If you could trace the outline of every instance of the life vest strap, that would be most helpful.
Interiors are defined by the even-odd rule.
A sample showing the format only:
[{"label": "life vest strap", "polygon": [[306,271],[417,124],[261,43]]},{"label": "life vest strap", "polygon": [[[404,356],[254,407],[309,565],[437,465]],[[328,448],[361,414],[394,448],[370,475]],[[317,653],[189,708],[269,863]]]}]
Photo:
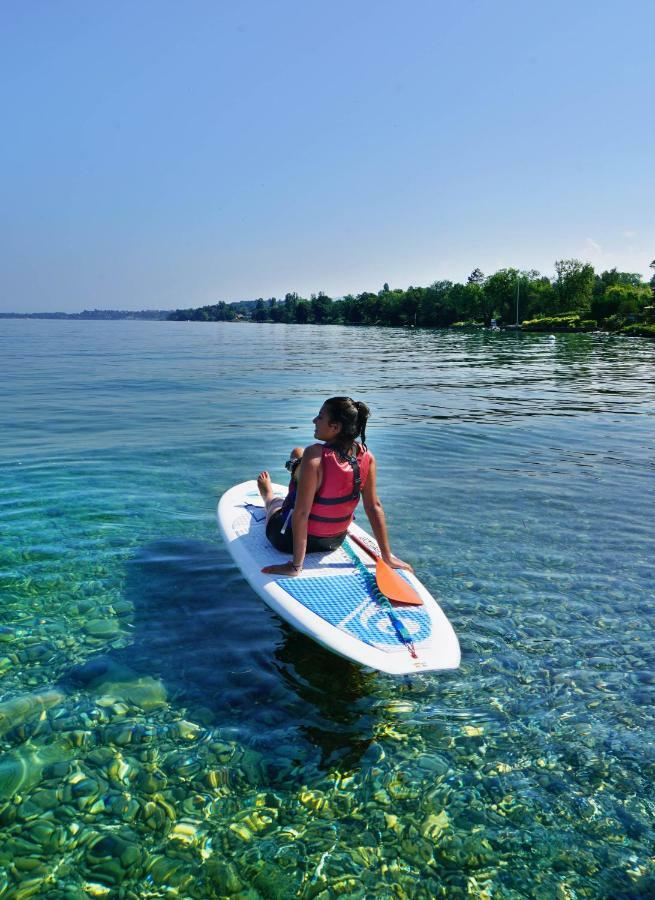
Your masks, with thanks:
[{"label": "life vest strap", "polygon": [[354,499],[359,499],[359,492],[356,497],[351,494],[345,496],[334,498],[325,498],[318,496],[314,497],[314,502],[318,504],[327,505],[338,505],[350,501]]},{"label": "life vest strap", "polygon": [[310,520],[328,523],[337,522],[350,521],[352,518],[352,514],[346,515],[347,516],[335,517],[321,516],[314,514],[310,513],[308,517]]}]

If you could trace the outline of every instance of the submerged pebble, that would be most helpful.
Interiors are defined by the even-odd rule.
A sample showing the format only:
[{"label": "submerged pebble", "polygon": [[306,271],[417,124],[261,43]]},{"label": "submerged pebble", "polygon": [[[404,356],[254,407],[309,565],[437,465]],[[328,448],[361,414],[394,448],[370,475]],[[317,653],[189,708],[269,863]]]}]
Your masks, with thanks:
[{"label": "submerged pebble", "polygon": [[114,619],[101,619],[90,619],[85,622],[84,628],[87,633],[93,637],[98,638],[111,638],[120,633],[120,627],[118,622]]}]

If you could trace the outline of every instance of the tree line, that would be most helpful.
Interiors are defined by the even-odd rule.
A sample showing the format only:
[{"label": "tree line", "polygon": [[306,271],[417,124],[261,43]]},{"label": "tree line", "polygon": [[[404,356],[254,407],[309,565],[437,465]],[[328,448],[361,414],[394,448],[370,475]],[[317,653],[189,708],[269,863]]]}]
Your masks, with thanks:
[{"label": "tree line", "polygon": [[[618,329],[627,323],[645,320],[655,292],[655,273],[649,283],[644,283],[638,273],[619,272],[616,268],[597,274],[592,265],[576,259],[563,259],[555,262],[555,277],[551,278],[533,270],[522,271],[514,268],[504,268],[487,277],[478,267],[472,271],[464,284],[441,279],[426,287],[390,288],[386,282],[380,291],[351,294],[335,300],[322,291],[305,299],[296,293],[288,293],[281,299],[274,297],[234,303],[223,302],[194,309],[176,310],[168,319],[202,321],[231,321],[242,318],[258,322],[401,326],[437,328],[473,324],[488,326],[494,321],[504,324],[515,324],[518,297],[518,321],[573,316],[594,326]],[[655,272],[655,259],[651,265]]]}]

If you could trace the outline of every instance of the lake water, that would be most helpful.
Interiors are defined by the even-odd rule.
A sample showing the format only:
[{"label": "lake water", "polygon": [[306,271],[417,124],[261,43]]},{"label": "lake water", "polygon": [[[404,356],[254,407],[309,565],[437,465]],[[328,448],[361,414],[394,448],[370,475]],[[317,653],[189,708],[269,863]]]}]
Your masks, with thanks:
[{"label": "lake water", "polygon": [[[655,697],[653,484],[655,444],[654,343],[600,335],[531,335],[236,324],[7,320],[0,322],[1,497],[0,760],[0,896],[13,897],[422,897],[654,897]],[[281,481],[290,446],[312,442],[312,419],[324,397],[344,393],[367,401],[373,412],[367,439],[376,456],[394,552],[409,560],[440,602],[461,638],[461,669],[398,680],[350,665],[288,628],[247,588],[221,543],[215,524],[216,499],[230,486],[267,468]]]}]

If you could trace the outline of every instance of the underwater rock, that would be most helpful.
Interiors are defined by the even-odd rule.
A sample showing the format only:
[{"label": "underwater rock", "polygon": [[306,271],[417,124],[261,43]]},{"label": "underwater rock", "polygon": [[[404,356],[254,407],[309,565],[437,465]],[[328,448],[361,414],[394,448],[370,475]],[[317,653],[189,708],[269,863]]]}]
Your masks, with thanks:
[{"label": "underwater rock", "polygon": [[134,605],[132,602],[125,600],[116,600],[111,602],[111,607],[117,616],[122,617],[131,615],[134,611]]},{"label": "underwater rock", "polygon": [[41,819],[41,820],[30,823],[25,832],[28,837],[38,845],[49,850],[66,848],[71,849],[76,843],[70,834],[63,826],[49,820]]},{"label": "underwater rock", "polygon": [[165,774],[159,771],[152,771],[142,770],[137,776],[135,784],[137,790],[145,794],[153,794],[165,790],[167,783],[167,779]]},{"label": "underwater rock", "polygon": [[144,854],[136,834],[127,828],[117,832],[100,834],[90,841],[85,851],[85,866],[89,875],[95,880],[107,885],[120,884],[125,878],[138,876],[143,868]]},{"label": "underwater rock", "polygon": [[166,688],[161,680],[149,675],[141,676],[127,666],[118,663],[107,657],[97,657],[80,666],[74,667],[69,673],[68,677],[73,684],[86,686],[88,690],[100,696],[108,707],[121,702],[149,711],[165,704],[167,697]]},{"label": "underwater rock", "polygon": [[171,894],[184,897],[191,896],[201,896],[193,889],[195,878],[194,873],[189,871],[188,867],[183,860],[176,859],[166,855],[159,855],[151,858],[147,865],[148,879]]},{"label": "underwater rock", "polygon": [[429,773],[432,779],[439,781],[446,777],[450,773],[451,769],[447,761],[436,754],[422,754],[417,761],[418,767]]},{"label": "underwater rock", "polygon": [[106,767],[106,774],[112,783],[118,786],[128,786],[136,779],[139,770],[134,760],[129,757],[125,757],[118,751],[115,756]]},{"label": "underwater rock", "polygon": [[194,723],[184,720],[180,720],[171,724],[167,729],[167,734],[173,738],[178,737],[189,742],[197,740],[201,738],[206,733],[204,729]]},{"label": "underwater rock", "polygon": [[431,814],[425,819],[421,826],[421,831],[424,836],[434,841],[438,841],[446,829],[450,828],[450,821],[448,815],[445,810],[437,814]]},{"label": "underwater rock", "polygon": [[110,638],[114,637],[120,633],[120,626],[116,619],[109,619],[97,618],[86,621],[83,627],[87,634],[95,638]]},{"label": "underwater rock", "polygon": [[11,894],[11,900],[27,900],[27,898],[37,896],[41,894],[44,883],[44,876],[38,876],[37,877],[25,880],[20,883]]},{"label": "underwater rock", "polygon": [[219,770],[213,769],[207,771],[202,777],[202,781],[205,786],[214,790],[218,790],[222,793],[229,787],[231,779],[231,773],[229,768],[225,767]]},{"label": "underwater rock", "polygon": [[0,676],[4,675],[8,671],[12,668],[13,664],[14,664],[10,657],[5,656],[0,658]]},{"label": "underwater rock", "polygon": [[329,816],[333,815],[329,808],[329,802],[324,792],[317,790],[311,790],[303,789],[297,797],[301,804],[315,813],[324,816]]},{"label": "underwater rock", "polygon": [[208,860],[205,867],[211,880],[221,896],[225,895],[230,896],[237,894],[244,889],[244,885],[239,878],[236,867],[233,863],[226,860],[213,858]]},{"label": "underwater rock", "polygon": [[47,767],[55,765],[57,760],[67,760],[70,755],[70,750],[54,745],[49,745],[36,750],[26,747],[11,751],[0,757],[0,801],[9,800],[20,791],[27,791],[41,780],[42,774]]},{"label": "underwater rock", "polygon": [[109,680],[113,677],[117,679],[123,676],[131,677],[134,673],[126,667],[122,666],[105,656],[96,656],[82,664],[71,668],[68,677],[74,684],[92,687],[94,683],[100,682],[102,679]]},{"label": "underwater rock", "polygon": [[165,834],[169,833],[172,823],[176,817],[174,808],[165,800],[161,796],[156,796],[152,799],[141,803],[139,817],[143,824],[148,830]]},{"label": "underwater rock", "polygon": [[262,807],[254,810],[244,810],[237,818],[237,822],[244,825],[253,833],[258,833],[266,831],[276,824],[278,816],[278,810],[276,809]]},{"label": "underwater rock", "polygon": [[111,814],[125,822],[129,823],[134,821],[140,809],[139,803],[135,798],[126,796],[122,794],[113,793],[108,795],[107,800],[105,805]]},{"label": "underwater rock", "polygon": [[103,681],[101,685],[102,696],[113,701],[122,701],[132,706],[137,707],[145,711],[149,711],[158,707],[165,705],[167,698],[167,692],[163,682],[151,676],[143,676],[123,681]]},{"label": "underwater rock", "polygon": [[112,889],[106,885],[95,882],[86,881],[83,885],[83,892],[77,895],[73,895],[72,899],[67,895],[65,900],[79,900],[84,900],[88,896],[101,898],[110,896]]},{"label": "underwater rock", "polygon": [[146,734],[138,725],[130,721],[126,721],[115,724],[109,725],[104,729],[103,738],[106,743],[121,747],[133,743],[138,744]]},{"label": "underwater rock", "polygon": [[73,803],[78,809],[83,810],[93,805],[100,795],[106,791],[107,787],[107,782],[97,780],[94,778],[83,775],[80,771],[69,778],[68,783],[64,786],[62,799],[66,803]]},{"label": "underwater rock", "polygon": [[44,711],[62,702],[65,698],[63,692],[54,689],[46,691],[38,692],[22,695],[0,703],[0,737],[35,716],[39,715]]},{"label": "underwater rock", "polygon": [[229,827],[230,832],[236,836],[237,838],[245,843],[250,843],[254,836],[252,830],[244,823],[232,823]]},{"label": "underwater rock", "polygon": [[180,819],[173,827],[169,834],[169,839],[187,845],[201,845],[206,838],[207,834],[206,828],[202,826],[200,822],[194,820],[184,819]]},{"label": "underwater rock", "polygon": [[26,664],[44,661],[52,656],[56,649],[55,645],[49,642],[42,642],[40,643],[34,643],[24,648],[18,655],[21,663]]},{"label": "underwater rock", "polygon": [[236,749],[235,745],[226,742],[214,740],[209,743],[209,749],[220,763],[224,764],[228,763],[235,753]]},{"label": "underwater rock", "polygon": [[181,778],[186,779],[192,778],[200,772],[202,768],[202,764],[199,758],[193,754],[186,753],[183,751],[177,751],[168,755],[163,766],[167,772],[172,775],[176,775]]}]

